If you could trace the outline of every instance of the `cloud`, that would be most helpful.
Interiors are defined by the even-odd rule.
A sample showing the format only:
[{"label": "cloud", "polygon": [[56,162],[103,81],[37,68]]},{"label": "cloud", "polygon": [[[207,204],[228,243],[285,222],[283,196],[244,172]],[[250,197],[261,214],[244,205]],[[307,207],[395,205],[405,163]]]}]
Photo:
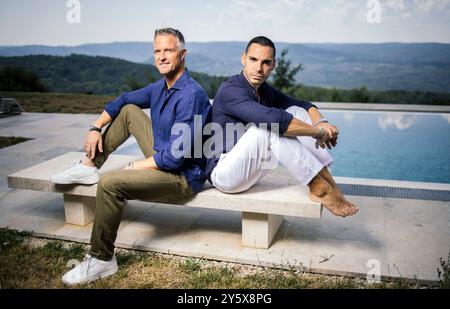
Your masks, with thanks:
[{"label": "cloud", "polygon": [[386,15],[390,17],[400,17],[407,18],[434,11],[444,11],[448,14],[450,14],[450,0],[406,0],[380,0],[383,10],[383,15]]},{"label": "cloud", "polygon": [[219,15],[218,23],[225,24],[239,24],[243,22],[252,22],[256,21],[261,22],[269,22],[277,17],[272,14],[268,12],[270,10],[264,10],[260,8],[261,3],[260,1],[240,0],[234,0],[228,9]]},{"label": "cloud", "polygon": [[404,11],[406,8],[405,4],[403,0],[383,0],[381,1],[380,1],[384,7],[392,9],[398,11]]},{"label": "cloud", "polygon": [[309,22],[315,23],[315,21],[322,21],[321,26],[322,28],[335,29],[336,26],[351,23],[355,21],[358,22],[365,21],[366,11],[366,6],[365,2],[348,0],[335,0],[326,5],[321,5],[315,9],[312,15],[308,19]]},{"label": "cloud", "polygon": [[436,9],[441,10],[450,8],[450,0],[414,0],[415,5],[418,10],[427,12],[431,10]]},{"label": "cloud", "polygon": [[278,0],[280,1],[276,1],[271,4],[270,3],[270,7],[275,9],[277,8],[293,10],[297,10],[304,7],[304,6],[307,1],[308,0]]},{"label": "cloud", "polygon": [[412,126],[417,116],[417,115],[413,114],[397,113],[388,113],[380,116],[378,120],[379,127],[384,130],[385,130],[390,127],[393,127],[399,130],[403,130],[408,128]]},{"label": "cloud", "polygon": [[441,114],[441,117],[448,121],[449,125],[450,123],[450,115],[448,114]]},{"label": "cloud", "polygon": [[352,122],[354,118],[355,114],[354,116],[354,113],[345,113],[344,115],[344,119],[349,122]]}]

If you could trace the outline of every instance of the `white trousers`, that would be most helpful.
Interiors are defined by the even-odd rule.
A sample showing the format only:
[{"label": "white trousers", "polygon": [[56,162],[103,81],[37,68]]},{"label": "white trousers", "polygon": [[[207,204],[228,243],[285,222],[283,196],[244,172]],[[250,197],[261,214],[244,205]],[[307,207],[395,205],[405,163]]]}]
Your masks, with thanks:
[{"label": "white trousers", "polygon": [[[218,163],[211,174],[211,180],[213,185],[221,191],[228,193],[236,193],[245,191],[250,188],[280,163],[284,165],[287,169],[302,185],[306,185],[325,167],[329,167],[334,160],[326,149],[319,148],[315,148],[315,138],[305,136],[297,137],[285,137],[258,127],[252,126],[245,132],[234,147],[227,153],[221,155]],[[300,120],[312,124],[311,120],[306,110],[300,107],[293,106],[285,110]]]}]

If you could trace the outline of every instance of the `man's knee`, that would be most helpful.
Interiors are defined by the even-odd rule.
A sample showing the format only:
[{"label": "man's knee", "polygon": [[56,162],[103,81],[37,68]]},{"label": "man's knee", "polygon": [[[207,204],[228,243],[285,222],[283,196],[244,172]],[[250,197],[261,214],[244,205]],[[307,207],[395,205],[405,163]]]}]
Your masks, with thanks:
[{"label": "man's knee", "polygon": [[98,189],[109,192],[114,191],[117,187],[119,183],[123,181],[113,172],[108,172],[101,175],[99,181],[97,185]]},{"label": "man's knee", "polygon": [[137,106],[133,104],[128,104],[124,106],[123,106],[120,111],[119,115],[122,114],[122,115],[126,115],[136,113],[142,110]]},{"label": "man's knee", "polygon": [[236,179],[236,175],[229,174],[229,170],[223,170],[219,168],[214,172],[213,181],[214,186],[221,191],[225,193],[239,193],[247,190],[250,186],[245,183],[240,179]]},{"label": "man's knee", "polygon": [[308,113],[304,108],[296,106],[292,106],[288,108],[287,107],[286,111],[294,116],[294,118],[298,119],[305,122],[311,123],[311,120]]},{"label": "man's knee", "polygon": [[254,142],[261,141],[266,141],[269,137],[269,131],[263,128],[259,128],[255,126],[252,126],[244,133],[249,136],[250,139],[256,141]]}]

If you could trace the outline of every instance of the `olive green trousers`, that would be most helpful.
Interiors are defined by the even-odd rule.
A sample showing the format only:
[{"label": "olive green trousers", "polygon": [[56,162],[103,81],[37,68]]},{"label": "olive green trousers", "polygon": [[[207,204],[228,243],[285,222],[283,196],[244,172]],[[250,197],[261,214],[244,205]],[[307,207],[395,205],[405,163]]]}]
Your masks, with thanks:
[{"label": "olive green trousers", "polygon": [[[183,175],[152,169],[143,170],[118,170],[105,173],[101,175],[97,188],[95,217],[91,237],[91,248],[89,254],[101,260],[110,260],[114,253],[114,245],[121,220],[124,206],[126,200],[139,200],[168,203],[191,198],[194,194]],[[103,147],[103,153],[99,153],[98,148],[93,162],[99,168],[104,164],[110,154],[126,141],[130,135],[134,136],[145,157],[148,158],[154,154],[153,145],[153,132],[150,118],[136,105],[128,104],[123,107],[118,115],[108,127],[102,135]]]}]

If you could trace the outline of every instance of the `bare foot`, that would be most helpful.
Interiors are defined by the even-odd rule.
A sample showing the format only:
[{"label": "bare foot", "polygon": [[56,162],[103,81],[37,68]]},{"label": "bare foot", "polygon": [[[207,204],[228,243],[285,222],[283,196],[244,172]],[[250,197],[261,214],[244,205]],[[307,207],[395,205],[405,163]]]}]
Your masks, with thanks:
[{"label": "bare foot", "polygon": [[319,173],[320,176],[325,180],[338,192],[342,199],[353,207],[357,209],[358,209],[358,207],[352,203],[347,200],[344,196],[342,192],[337,184],[334,180],[331,174],[328,169],[329,168],[324,167]]},{"label": "bare foot", "polygon": [[343,198],[339,192],[335,189],[324,179],[318,174],[309,184],[310,190],[310,197],[312,201],[320,202],[324,206],[332,213],[337,216],[345,217],[356,214],[359,209],[354,205]]},{"label": "bare foot", "polygon": [[342,192],[333,178],[327,167],[324,167],[319,173],[320,176],[324,179],[336,190],[337,190],[340,195],[345,199]]}]

